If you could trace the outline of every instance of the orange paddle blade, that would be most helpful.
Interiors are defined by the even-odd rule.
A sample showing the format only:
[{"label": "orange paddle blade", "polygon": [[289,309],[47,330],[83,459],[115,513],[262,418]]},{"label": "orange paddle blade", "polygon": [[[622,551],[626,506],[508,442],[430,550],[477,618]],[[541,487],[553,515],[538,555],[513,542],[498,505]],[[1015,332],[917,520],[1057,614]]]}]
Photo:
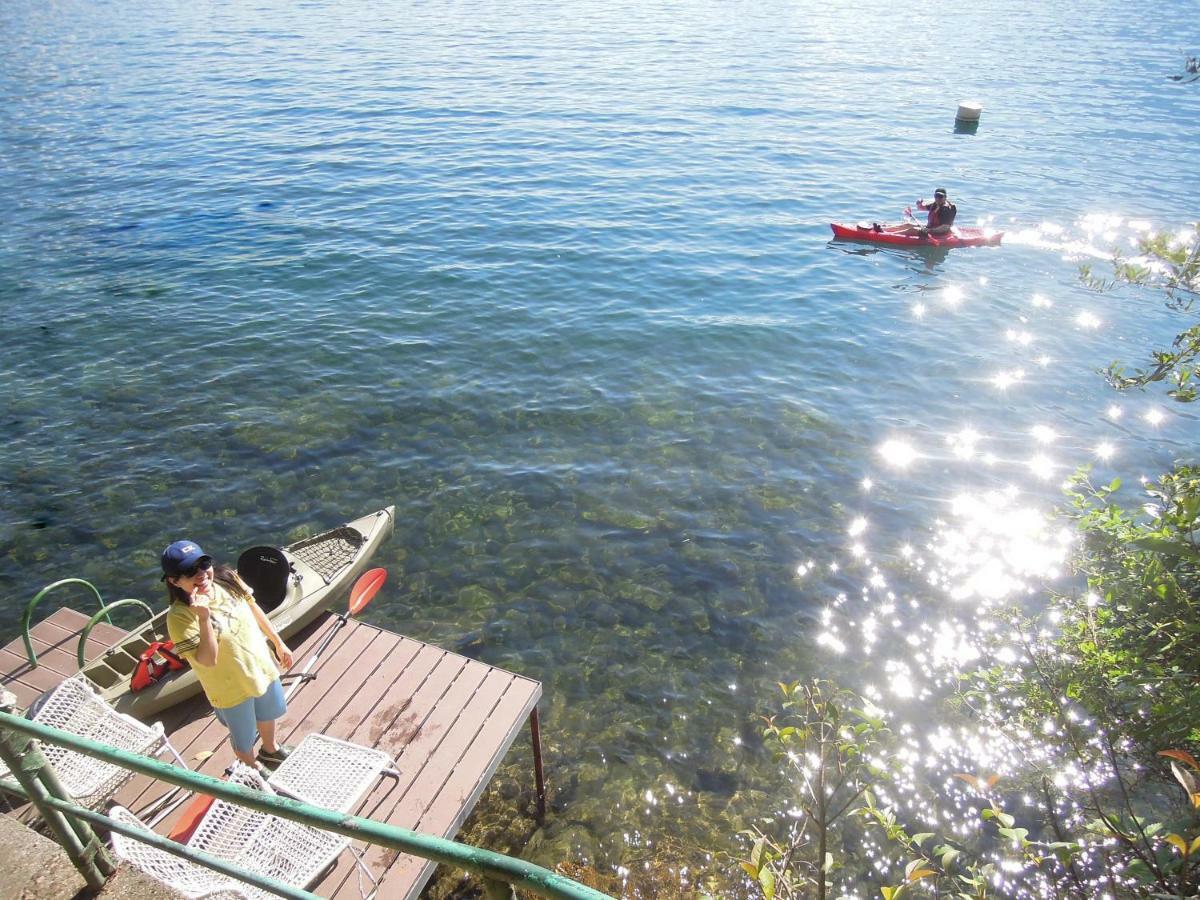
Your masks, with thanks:
[{"label": "orange paddle blade", "polygon": [[356,615],[366,607],[386,581],[387,571],[383,568],[375,568],[366,572],[358,579],[351,592],[348,608],[349,615]]},{"label": "orange paddle blade", "polygon": [[200,794],[196,796],[183,811],[169,833],[168,838],[180,843],[185,843],[192,835],[214,801],[214,797]]}]

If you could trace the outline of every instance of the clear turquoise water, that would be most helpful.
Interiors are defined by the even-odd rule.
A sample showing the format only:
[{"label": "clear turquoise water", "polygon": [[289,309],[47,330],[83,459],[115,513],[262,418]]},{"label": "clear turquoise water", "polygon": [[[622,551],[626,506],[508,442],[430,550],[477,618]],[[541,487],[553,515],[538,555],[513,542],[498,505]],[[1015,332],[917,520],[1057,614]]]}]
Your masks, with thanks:
[{"label": "clear turquoise water", "polygon": [[[548,864],[573,855],[607,867],[636,862],[665,840],[714,848],[768,792],[773,768],[755,745],[753,718],[777,679],[837,673],[859,687],[909,653],[906,636],[970,614],[906,563],[898,548],[932,541],[955,493],[1009,485],[1044,507],[1067,472],[1114,445],[1100,474],[1150,475],[1195,446],[1195,413],[1146,396],[1113,397],[1093,370],[1167,340],[1182,323],[1149,292],[1092,293],[1078,285],[1076,266],[1149,224],[1177,229],[1195,215],[1198,91],[1169,82],[1200,13],[1195,1],[1158,9],[1107,0],[1040,5],[633,4],[325,3],[50,5],[16,0],[0,14],[0,305],[0,633],[13,638],[21,606],[42,584],[70,574],[95,580],[108,596],[157,597],[156,553],[182,534],[227,557],[250,543],[280,542],[395,502],[399,527],[380,559],[392,576],[370,619],[544,680],[543,724],[558,810],[528,855]],[[828,222],[886,218],[945,184],[967,224],[981,219],[1008,231],[1004,247],[927,256],[829,241]],[[870,606],[882,590],[874,575],[904,589],[875,649],[854,637],[841,655],[816,640],[841,593]],[[946,436],[974,426],[994,461],[955,457]],[[908,470],[890,468],[878,450],[888,440],[906,440],[921,456]],[[953,112],[964,98],[985,105],[977,134],[956,133]],[[1041,453],[1052,475],[1039,479],[1026,463]],[[1030,436],[1038,424],[1058,433],[1048,446]],[[996,374],[1024,373],[1004,390]]]}]

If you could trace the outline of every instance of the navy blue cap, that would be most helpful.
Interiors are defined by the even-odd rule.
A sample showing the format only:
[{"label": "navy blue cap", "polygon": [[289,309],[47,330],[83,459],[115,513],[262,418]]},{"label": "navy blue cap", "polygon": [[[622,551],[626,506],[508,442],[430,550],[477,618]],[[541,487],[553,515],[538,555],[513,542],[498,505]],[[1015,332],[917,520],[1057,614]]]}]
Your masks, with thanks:
[{"label": "navy blue cap", "polygon": [[211,557],[203,552],[199,545],[189,540],[179,540],[169,545],[163,552],[161,558],[161,564],[165,577],[179,577],[184,570],[193,566],[202,559],[211,559]]}]

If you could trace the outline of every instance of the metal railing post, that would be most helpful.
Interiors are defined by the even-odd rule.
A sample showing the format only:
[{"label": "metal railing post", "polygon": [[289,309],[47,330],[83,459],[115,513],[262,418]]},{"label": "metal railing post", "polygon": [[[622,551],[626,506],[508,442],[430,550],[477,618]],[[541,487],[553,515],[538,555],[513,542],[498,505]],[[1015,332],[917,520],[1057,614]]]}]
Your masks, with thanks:
[{"label": "metal railing post", "polygon": [[[73,864],[83,877],[89,888],[96,890],[101,889],[115,868],[110,856],[88,823],[73,818],[46,802],[49,797],[65,802],[71,801],[33,737],[0,728],[0,757],[64,849]],[[16,698],[11,692],[1,691],[0,696],[0,712],[15,714]]]}]

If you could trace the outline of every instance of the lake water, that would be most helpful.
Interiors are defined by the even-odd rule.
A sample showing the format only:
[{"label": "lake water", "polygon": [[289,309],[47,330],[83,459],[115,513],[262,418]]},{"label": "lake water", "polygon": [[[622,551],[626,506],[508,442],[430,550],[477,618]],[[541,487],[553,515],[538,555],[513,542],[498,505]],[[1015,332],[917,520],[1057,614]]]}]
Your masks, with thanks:
[{"label": "lake water", "polygon": [[[980,607],[1017,599],[1060,569],[1064,537],[1040,519],[1075,466],[1095,464],[1098,478],[1152,476],[1195,448],[1196,414],[1153,394],[1113,395],[1095,370],[1117,358],[1136,365],[1187,323],[1150,291],[1090,292],[1076,271],[1151,226],[1179,230],[1195,215],[1200,88],[1174,83],[1200,3],[1156,7],[1101,0],[1049,4],[609,3],[43,3],[9,0],[0,16],[0,398],[0,633],[11,640],[24,602],[44,584],[67,575],[93,579],[107,596],[158,600],[157,553],[182,534],[227,559],[251,543],[280,543],[394,502],[397,534],[377,559],[391,574],[367,619],[544,681],[543,732],[555,801],[551,820],[522,851],[540,864],[586,860],[604,871],[731,848],[734,831],[779,804],[756,720],[779,680],[831,674],[918,722],[942,660],[960,657]],[[945,185],[966,223],[1005,229],[1003,247],[920,254],[830,241],[829,221],[890,220]],[[975,134],[954,129],[956,105],[973,98],[985,107]],[[513,815],[504,797],[488,797],[480,817],[493,825]],[[529,782],[526,750],[511,753],[502,777]]]}]

